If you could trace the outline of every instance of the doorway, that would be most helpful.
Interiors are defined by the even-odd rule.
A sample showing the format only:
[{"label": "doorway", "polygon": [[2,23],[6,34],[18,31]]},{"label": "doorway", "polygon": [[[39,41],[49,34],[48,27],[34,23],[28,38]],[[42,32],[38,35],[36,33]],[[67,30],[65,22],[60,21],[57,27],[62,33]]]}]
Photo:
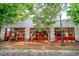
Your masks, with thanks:
[{"label": "doorway", "polygon": [[39,41],[37,42],[47,40],[51,39],[50,38],[50,32],[49,28],[45,28],[45,30],[41,31],[39,31],[35,28],[30,28],[30,41]]}]

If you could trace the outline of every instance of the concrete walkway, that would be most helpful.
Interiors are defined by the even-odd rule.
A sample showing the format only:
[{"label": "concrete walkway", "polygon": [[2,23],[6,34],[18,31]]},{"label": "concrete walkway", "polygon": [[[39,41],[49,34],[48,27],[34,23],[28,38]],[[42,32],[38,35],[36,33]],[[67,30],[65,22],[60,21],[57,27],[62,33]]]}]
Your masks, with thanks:
[{"label": "concrete walkway", "polygon": [[0,56],[79,56],[79,50],[38,50],[28,49],[30,50],[24,49],[0,49]]}]

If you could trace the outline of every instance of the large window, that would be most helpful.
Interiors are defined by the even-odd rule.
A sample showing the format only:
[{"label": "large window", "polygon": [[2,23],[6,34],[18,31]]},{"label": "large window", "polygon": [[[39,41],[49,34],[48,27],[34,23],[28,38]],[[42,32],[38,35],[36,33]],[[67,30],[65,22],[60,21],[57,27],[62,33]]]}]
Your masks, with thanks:
[{"label": "large window", "polygon": [[61,29],[59,28],[55,28],[55,36],[61,36]]},{"label": "large window", "polygon": [[[70,36],[74,36],[74,28],[72,27],[63,27],[63,31],[62,29],[63,36],[68,37]],[[54,29],[55,31],[55,36],[61,36],[61,28],[56,28]]]},{"label": "large window", "polygon": [[24,40],[25,38],[25,28],[12,28],[11,31],[11,36],[9,36],[15,40]]},{"label": "large window", "polygon": [[69,28],[69,36],[74,36],[74,28]]}]

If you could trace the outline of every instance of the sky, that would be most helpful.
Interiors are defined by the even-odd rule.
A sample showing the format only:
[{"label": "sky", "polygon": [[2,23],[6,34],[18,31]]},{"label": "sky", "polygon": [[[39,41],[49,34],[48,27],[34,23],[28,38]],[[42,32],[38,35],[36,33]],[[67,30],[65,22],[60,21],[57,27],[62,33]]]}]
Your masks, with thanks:
[{"label": "sky", "polygon": [[68,19],[67,13],[66,12],[62,12],[62,17],[61,15],[62,20]]}]

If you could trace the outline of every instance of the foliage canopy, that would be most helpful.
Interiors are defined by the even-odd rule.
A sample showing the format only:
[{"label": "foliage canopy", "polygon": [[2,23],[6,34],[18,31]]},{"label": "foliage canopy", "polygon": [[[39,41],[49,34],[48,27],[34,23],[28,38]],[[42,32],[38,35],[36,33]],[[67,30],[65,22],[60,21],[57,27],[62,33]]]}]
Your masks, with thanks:
[{"label": "foliage canopy", "polygon": [[4,25],[11,24],[18,20],[22,20],[28,17],[29,15],[29,13],[25,11],[27,11],[27,10],[31,11],[32,7],[32,4],[26,4],[12,3],[7,3],[9,4],[6,3],[4,4],[0,4],[0,28],[4,26]]},{"label": "foliage canopy", "polygon": [[72,21],[73,21],[75,25],[78,25],[79,23],[79,4],[77,3],[73,3],[72,5],[71,3],[69,10],[67,11],[68,15],[68,17],[69,15]]}]

